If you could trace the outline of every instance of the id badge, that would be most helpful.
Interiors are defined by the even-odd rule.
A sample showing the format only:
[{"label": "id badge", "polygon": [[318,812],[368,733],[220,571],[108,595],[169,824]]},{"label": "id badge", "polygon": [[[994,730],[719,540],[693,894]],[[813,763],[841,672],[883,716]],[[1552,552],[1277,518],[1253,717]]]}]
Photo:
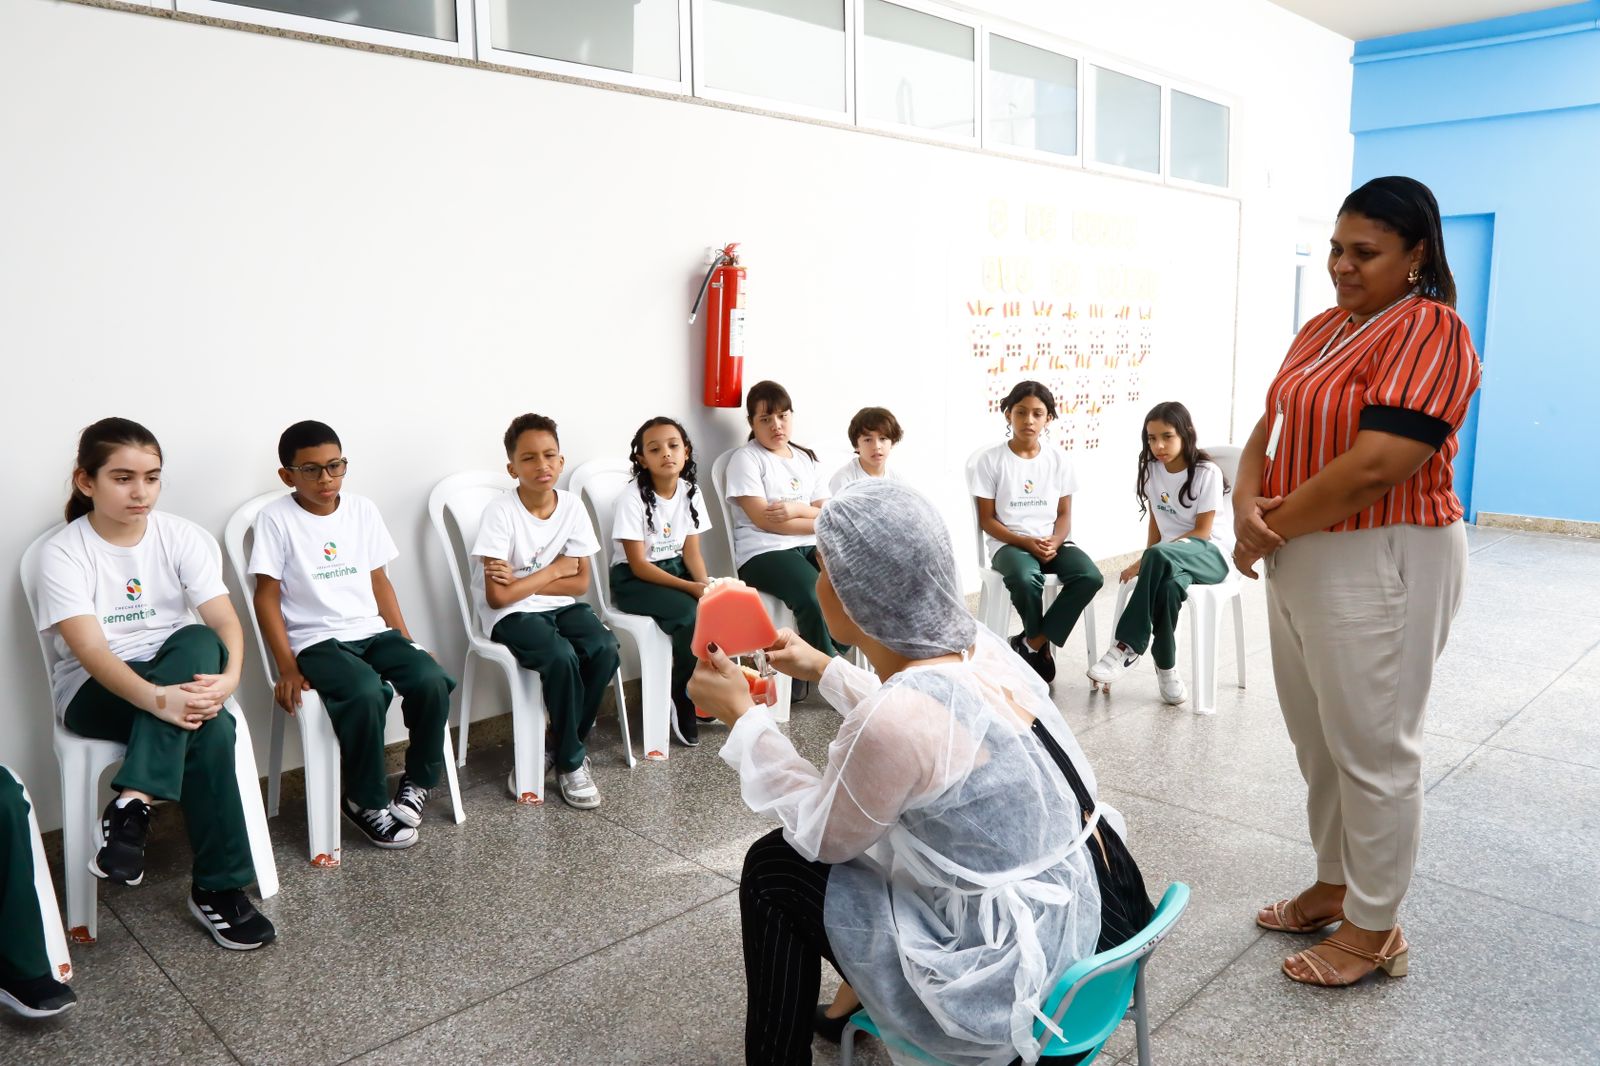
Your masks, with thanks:
[{"label": "id badge", "polygon": [[1265,450],[1265,456],[1269,461],[1274,460],[1283,427],[1284,413],[1281,401],[1276,409]]}]

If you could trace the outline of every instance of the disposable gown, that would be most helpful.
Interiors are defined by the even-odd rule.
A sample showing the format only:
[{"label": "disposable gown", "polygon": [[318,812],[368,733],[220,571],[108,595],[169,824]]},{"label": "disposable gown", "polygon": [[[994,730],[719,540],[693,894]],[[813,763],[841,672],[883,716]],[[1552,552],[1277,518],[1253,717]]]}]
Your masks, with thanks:
[{"label": "disposable gown", "polygon": [[835,657],[818,687],[844,719],[821,773],[798,754],[763,707],[742,716],[721,754],[740,773],[745,802],[778,818],[790,843],[807,858],[832,864],[825,901],[825,924],[839,966],[884,1034],[895,1062],[919,1061],[896,1044],[908,1043],[954,1066],[1002,1066],[1019,1057],[1031,1063],[1041,1050],[1032,1033],[1042,1000],[1068,966],[1094,952],[1100,924],[1100,895],[1085,840],[1101,817],[1122,833],[1121,817],[1098,802],[1086,819],[1060,771],[1029,729],[1038,718],[1072,760],[1092,796],[1098,794],[1090,766],[1036,675],[999,640],[979,626],[972,655],[960,662],[908,668],[881,685],[876,676]]}]

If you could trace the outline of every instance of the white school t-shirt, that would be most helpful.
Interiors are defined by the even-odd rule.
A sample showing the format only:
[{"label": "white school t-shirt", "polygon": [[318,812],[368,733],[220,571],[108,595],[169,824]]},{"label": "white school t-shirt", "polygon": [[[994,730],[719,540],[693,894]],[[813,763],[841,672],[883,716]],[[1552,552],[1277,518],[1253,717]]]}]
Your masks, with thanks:
[{"label": "white school t-shirt", "polygon": [[500,620],[514,613],[550,611],[576,603],[574,596],[534,594],[498,609],[487,605],[483,558],[503,559],[511,566],[513,578],[520,579],[550,564],[557,556],[588,557],[599,551],[599,544],[584,506],[572,492],[556,490],[556,507],[548,519],[539,519],[524,506],[514,488],[490,503],[484,510],[477,537],[470,550],[473,587],[483,628],[487,635]]},{"label": "white school t-shirt", "polygon": [[374,503],[363,497],[342,491],[335,512],[326,516],[313,515],[287,494],[261,509],[252,527],[254,536],[248,567],[249,572],[280,580],[282,612],[292,653],[297,656],[306,648],[329,639],[353,641],[373,636],[390,628],[380,615],[372,586],[372,572],[387,565],[399,554]]},{"label": "white school t-shirt", "polygon": [[39,565],[39,629],[50,634],[58,659],[52,672],[52,696],[58,718],[89,676],[55,628],[65,618],[94,615],[102,625],[110,651],[126,663],[151,659],[174,631],[199,621],[192,609],[227,592],[221,573],[220,551],[214,538],[199,526],[183,518],[161,512],[149,513],[145,534],[137,546],[115,547],[97,535],[85,515],[70,523],[43,545]]},{"label": "white school t-shirt", "polygon": [[1212,462],[1202,462],[1196,469],[1190,496],[1181,492],[1188,473],[1187,469],[1170,474],[1161,462],[1147,463],[1149,473],[1143,490],[1164,544],[1188,536],[1194,528],[1197,515],[1215,510],[1210,539],[1230,565],[1234,543],[1234,533],[1230,486],[1225,492],[1222,471]]},{"label": "white school t-shirt", "polygon": [[767,450],[753,439],[734,452],[726,468],[726,491],[733,520],[732,534],[736,570],[755,556],[769,552],[816,544],[813,534],[782,534],[769,532],[754,524],[736,500],[746,496],[761,498],[769,502],[796,501],[808,504],[831,495],[822,480],[818,463],[791,444],[791,456],[786,458]]},{"label": "white school t-shirt", "polygon": [[[613,565],[627,561],[624,540],[644,542],[646,560],[653,563],[682,555],[688,535],[704,534],[713,528],[708,505],[696,486],[690,486],[680,480],[672,499],[655,498],[653,510],[653,521],[647,524],[645,502],[637,485],[630,483],[617,498],[612,531],[613,541],[611,558]],[[699,519],[696,523],[690,507],[691,499]]]},{"label": "white school t-shirt", "polygon": [[[865,479],[869,479],[874,476],[865,471],[861,464],[859,456],[855,456],[833,474],[829,482],[830,495],[837,495],[846,485]],[[889,468],[886,462],[883,477],[889,480],[899,482],[903,480]]]},{"label": "white school t-shirt", "polygon": [[[995,515],[1007,529],[1020,536],[1039,538],[1050,536],[1054,529],[1060,497],[1072,495],[1078,489],[1072,460],[1058,447],[1046,441],[1033,459],[1018,457],[1005,442],[984,453],[974,467],[969,488],[973,496],[995,500]],[[1003,544],[985,533],[986,549],[990,560]]]}]

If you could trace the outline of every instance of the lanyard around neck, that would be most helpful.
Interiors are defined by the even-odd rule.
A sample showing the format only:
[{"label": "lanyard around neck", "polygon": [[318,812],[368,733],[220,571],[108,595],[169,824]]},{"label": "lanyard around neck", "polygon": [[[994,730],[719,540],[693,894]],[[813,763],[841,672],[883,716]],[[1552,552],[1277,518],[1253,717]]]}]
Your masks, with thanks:
[{"label": "lanyard around neck", "polygon": [[1357,339],[1370,327],[1386,316],[1390,311],[1418,294],[1416,289],[1409,291],[1370,317],[1354,331],[1335,344],[1338,331],[1330,335],[1315,360],[1301,370],[1302,378],[1321,365],[1328,359],[1337,355]]}]

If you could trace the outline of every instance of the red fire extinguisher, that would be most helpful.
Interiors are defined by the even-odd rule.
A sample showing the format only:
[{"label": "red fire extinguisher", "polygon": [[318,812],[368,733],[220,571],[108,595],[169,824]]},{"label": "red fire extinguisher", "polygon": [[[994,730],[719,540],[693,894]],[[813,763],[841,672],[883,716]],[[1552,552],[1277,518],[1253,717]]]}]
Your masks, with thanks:
[{"label": "red fire extinguisher", "polygon": [[742,403],[742,374],[744,350],[745,301],[748,289],[746,268],[738,262],[737,243],[729,243],[718,253],[707,274],[688,321],[691,325],[696,321],[702,303],[710,293],[705,345],[705,377],[704,404],[709,407],[738,408]]}]

